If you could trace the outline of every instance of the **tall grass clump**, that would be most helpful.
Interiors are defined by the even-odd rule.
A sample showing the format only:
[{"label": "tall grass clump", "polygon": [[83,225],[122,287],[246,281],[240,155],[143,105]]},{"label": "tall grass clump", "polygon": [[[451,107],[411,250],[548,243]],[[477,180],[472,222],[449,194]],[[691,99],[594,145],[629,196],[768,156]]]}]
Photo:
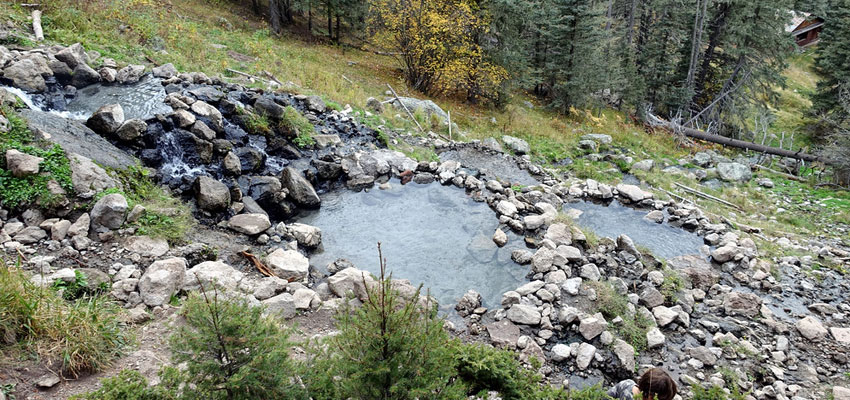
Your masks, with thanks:
[{"label": "tall grass clump", "polygon": [[0,266],[0,336],[0,346],[29,352],[51,363],[58,363],[61,370],[75,376],[82,372],[102,370],[121,354],[132,339],[124,329],[120,318],[121,308],[100,296],[84,296],[72,302],[66,302],[55,290],[34,284],[26,273],[16,268]]}]

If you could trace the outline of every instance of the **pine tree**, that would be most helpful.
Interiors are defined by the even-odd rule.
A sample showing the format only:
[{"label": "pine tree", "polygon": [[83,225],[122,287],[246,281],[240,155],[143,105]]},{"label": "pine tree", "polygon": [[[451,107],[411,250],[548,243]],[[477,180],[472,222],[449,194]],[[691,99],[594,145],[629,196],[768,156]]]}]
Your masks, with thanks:
[{"label": "pine tree", "polygon": [[821,39],[816,50],[815,69],[822,79],[818,82],[816,94],[812,97],[814,113],[829,115],[833,118],[841,119],[848,118],[839,100],[839,95],[843,85],[850,84],[850,31],[850,0],[832,0],[829,10],[825,16],[826,23],[820,37]]},{"label": "pine tree", "polygon": [[452,358],[453,342],[443,328],[442,319],[438,318],[433,303],[426,305],[421,304],[418,290],[409,298],[402,297],[393,287],[391,276],[386,275],[386,261],[382,257],[379,243],[379,252],[381,276],[377,284],[367,289],[367,298],[360,308],[343,310],[339,315],[338,325],[339,334],[329,337],[323,344],[312,368],[314,374],[305,380],[310,384],[311,396],[317,399],[329,399],[352,398],[368,400],[411,399],[465,399],[463,387],[454,385],[455,363]]}]

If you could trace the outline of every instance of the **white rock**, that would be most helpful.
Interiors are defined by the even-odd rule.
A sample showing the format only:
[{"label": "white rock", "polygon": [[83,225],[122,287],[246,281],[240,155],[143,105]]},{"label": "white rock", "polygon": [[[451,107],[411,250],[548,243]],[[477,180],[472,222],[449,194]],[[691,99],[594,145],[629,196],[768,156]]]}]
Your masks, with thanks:
[{"label": "white rock", "polygon": [[267,264],[275,275],[283,279],[291,281],[300,281],[304,279],[309,272],[309,259],[296,250],[286,250],[278,248],[267,256]]}]

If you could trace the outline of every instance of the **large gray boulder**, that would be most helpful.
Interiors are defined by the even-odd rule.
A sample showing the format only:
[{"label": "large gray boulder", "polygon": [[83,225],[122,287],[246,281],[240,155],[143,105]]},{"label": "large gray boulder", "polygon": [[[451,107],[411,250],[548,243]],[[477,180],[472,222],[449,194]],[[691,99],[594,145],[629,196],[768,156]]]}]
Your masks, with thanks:
[{"label": "large gray boulder", "polygon": [[129,251],[140,255],[143,257],[160,257],[166,254],[169,249],[169,245],[165,239],[152,238],[148,236],[134,236],[127,239],[124,244],[124,248]]},{"label": "large gray boulder", "polygon": [[154,76],[159,78],[168,79],[178,75],[178,71],[172,63],[168,63],[154,68],[153,67],[152,72]]},{"label": "large gray boulder", "polygon": [[8,149],[5,154],[7,169],[16,177],[23,177],[36,174],[39,172],[39,165],[43,160],[43,158],[24,153],[14,149]]},{"label": "large gray boulder", "polygon": [[90,159],[74,153],[68,154],[71,173],[71,178],[74,190],[77,196],[85,199],[92,198],[95,194],[107,189],[118,187],[117,182],[109,176],[105,170],[96,164]]},{"label": "large gray boulder", "polygon": [[296,307],[294,295],[286,292],[265,300],[261,302],[265,308],[265,312],[272,315],[277,315],[283,318],[288,319],[294,317],[296,314]]},{"label": "large gray boulder", "polygon": [[147,124],[143,120],[139,119],[128,119],[120,126],[116,132],[116,136],[121,140],[127,142],[133,141],[141,137],[143,133],[147,130]]},{"label": "large gray boulder", "polygon": [[108,135],[116,132],[125,121],[124,112],[120,104],[113,104],[105,105],[96,110],[86,122],[86,126],[87,126],[97,133],[104,135]]},{"label": "large gray boulder", "polygon": [[309,274],[309,259],[296,250],[286,250],[278,248],[267,256],[266,260],[269,267],[276,276],[291,281],[301,281]]},{"label": "large gray boulder", "polygon": [[760,297],[752,293],[734,292],[730,292],[725,295],[723,301],[724,312],[725,311],[727,315],[740,315],[751,318],[757,316],[760,312],[762,301]]},{"label": "large gray boulder", "polygon": [[616,339],[612,347],[612,350],[623,368],[627,371],[634,371],[636,366],[635,357],[635,348],[621,339]]},{"label": "large gray boulder", "polygon": [[721,163],[717,164],[717,172],[721,179],[728,182],[744,182],[749,181],[752,177],[752,172],[748,166],[738,163],[731,162],[733,163]]},{"label": "large gray boulder", "polygon": [[378,282],[368,272],[359,270],[355,268],[346,268],[328,278],[328,284],[330,289],[335,295],[343,298],[351,294],[361,300],[365,300],[367,293],[367,284],[370,289]]},{"label": "large gray boulder", "polygon": [[73,153],[78,154],[106,167],[121,169],[139,164],[137,160],[124,151],[118,148],[103,137],[94,132],[80,121],[64,118],[54,114],[36,110],[21,110],[20,114],[25,120],[37,139],[49,141],[60,145],[68,154]]},{"label": "large gray boulder", "polygon": [[525,140],[507,135],[503,135],[502,139],[508,149],[512,150],[515,154],[521,155],[530,153],[530,146]]},{"label": "large gray boulder", "polygon": [[299,245],[309,248],[313,248],[317,247],[321,244],[322,234],[320,228],[306,224],[294,223],[286,226]]},{"label": "large gray boulder", "polygon": [[220,111],[215,107],[203,101],[199,100],[192,103],[191,108],[192,111],[199,116],[207,119],[210,123],[210,127],[217,132],[222,132],[224,128],[223,123],[223,117]]},{"label": "large gray boulder", "polygon": [[12,81],[14,86],[30,92],[41,92],[46,90],[46,83],[35,62],[31,59],[22,59],[11,64],[3,70],[3,77]]},{"label": "large gray boulder", "polygon": [[116,81],[123,84],[133,83],[138,82],[144,73],[145,67],[144,65],[129,65],[119,70],[116,77]]},{"label": "large gray boulder", "polygon": [[[408,97],[399,97],[398,100],[394,100],[390,103],[401,110],[402,104],[413,113],[419,111],[424,113],[428,116],[435,115],[445,122],[448,118],[446,112],[440,108],[437,104],[430,100],[424,100]],[[400,99],[401,104],[398,104]]]},{"label": "large gray boulder", "polygon": [[77,66],[73,71],[71,85],[77,88],[83,88],[92,84],[97,83],[101,80],[101,75],[96,71],[86,64],[82,63]]},{"label": "large gray boulder", "polygon": [[142,276],[139,282],[139,292],[143,302],[147,305],[153,307],[162,305],[168,302],[172,295],[176,294],[183,285],[186,273],[186,260],[183,258],[170,258],[163,260],[157,261],[151,264]]},{"label": "large gray boulder", "polygon": [[507,312],[507,318],[514,323],[526,325],[536,325],[540,324],[542,316],[536,307],[522,304],[515,304]]},{"label": "large gray boulder", "polygon": [[128,206],[127,202],[123,195],[115,193],[105,196],[96,202],[90,213],[91,221],[91,229],[98,233],[120,228],[124,221]]},{"label": "large gray boulder", "polygon": [[645,199],[649,199],[653,197],[652,193],[646,192],[639,187],[635,185],[625,184],[618,184],[616,188],[620,195],[630,201],[636,203],[641,201]]},{"label": "large gray boulder", "polygon": [[318,113],[324,113],[326,110],[326,105],[324,101],[318,96],[313,95],[306,98],[306,105],[309,110]]},{"label": "large gray boulder", "polygon": [[287,167],[282,171],[280,179],[282,185],[289,190],[289,195],[297,204],[308,207],[316,207],[320,205],[321,201],[312,185],[302,175],[299,171],[291,167]]},{"label": "large gray boulder", "polygon": [[802,336],[811,341],[818,341],[826,337],[829,333],[820,321],[816,318],[812,316],[807,316],[796,322],[796,327]]},{"label": "large gray boulder", "polygon": [[271,226],[268,216],[264,214],[254,213],[250,213],[248,214],[241,214],[233,216],[228,222],[228,227],[233,230],[248,235],[256,235],[265,231]]},{"label": "large gray boulder", "polygon": [[220,290],[227,291],[236,291],[245,274],[224,263],[219,261],[207,261],[199,264],[186,271],[185,279],[182,285],[182,290],[189,291],[200,290],[202,286],[206,291],[215,287]]},{"label": "large gray boulder", "polygon": [[198,206],[203,210],[212,211],[216,211],[224,209],[230,205],[231,197],[229,188],[223,183],[215,179],[208,176],[199,176],[195,181],[193,185]]},{"label": "large gray boulder", "polygon": [[79,65],[88,63],[88,58],[84,49],[80,43],[75,43],[56,53],[55,55],[56,59],[66,64],[69,68],[73,70]]}]

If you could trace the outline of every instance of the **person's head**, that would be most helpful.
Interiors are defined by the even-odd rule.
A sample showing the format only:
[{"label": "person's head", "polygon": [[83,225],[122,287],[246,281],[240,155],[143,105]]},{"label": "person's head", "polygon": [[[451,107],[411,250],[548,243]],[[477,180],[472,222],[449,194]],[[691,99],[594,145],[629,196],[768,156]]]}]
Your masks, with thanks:
[{"label": "person's head", "polygon": [[654,368],[645,372],[638,381],[638,388],[642,396],[643,400],[671,400],[677,395],[677,386],[673,379],[662,369],[658,368]]}]

